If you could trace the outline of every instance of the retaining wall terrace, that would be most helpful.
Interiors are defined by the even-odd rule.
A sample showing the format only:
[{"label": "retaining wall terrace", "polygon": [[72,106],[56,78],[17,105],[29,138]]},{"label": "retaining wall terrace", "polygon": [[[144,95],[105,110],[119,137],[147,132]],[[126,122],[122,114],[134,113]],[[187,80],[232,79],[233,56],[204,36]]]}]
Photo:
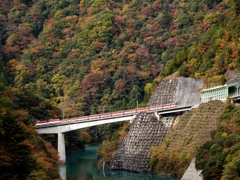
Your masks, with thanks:
[{"label": "retaining wall terrace", "polygon": [[[149,114],[145,113],[141,113],[136,116],[127,134],[119,148],[119,150],[110,163],[110,169],[122,169],[132,171],[141,172],[145,172],[152,171],[149,164],[150,156],[150,149],[154,146],[159,146],[164,140],[169,130],[173,125],[177,117],[170,115],[166,115],[158,119],[153,113]],[[149,101],[148,106],[153,106],[167,104],[172,103],[176,103],[180,106],[181,105],[191,105],[198,104],[200,99],[200,93],[199,89],[201,88],[202,84],[201,80],[197,80],[190,78],[180,78],[174,79],[164,80],[157,86],[154,93],[151,97]]]}]

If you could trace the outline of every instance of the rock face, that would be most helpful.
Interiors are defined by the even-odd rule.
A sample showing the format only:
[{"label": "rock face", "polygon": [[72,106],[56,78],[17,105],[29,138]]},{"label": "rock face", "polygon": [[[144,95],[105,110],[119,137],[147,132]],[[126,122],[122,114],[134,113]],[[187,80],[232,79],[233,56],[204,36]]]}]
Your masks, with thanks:
[{"label": "rock face", "polygon": [[180,106],[194,105],[200,103],[200,90],[202,86],[202,81],[201,79],[197,80],[192,78],[178,78],[180,79],[176,79],[164,80],[159,84],[155,90],[154,94],[151,97],[149,101],[148,106],[152,106],[164,104],[175,103]]},{"label": "rock face", "polygon": [[[123,142],[119,148],[119,150],[110,163],[110,169],[121,169],[139,172],[147,172],[151,170],[149,163],[150,157],[150,151],[151,147],[160,145],[165,138],[169,130],[175,119],[174,116],[165,116],[158,119],[154,113],[149,114],[143,113],[139,113],[136,117],[130,128],[129,132],[124,139]],[[200,93],[198,90],[202,84],[201,80],[195,80],[191,78],[181,78],[177,79],[164,80],[158,85],[149,101],[148,106],[162,105],[171,103],[175,103],[178,105],[191,105],[198,104],[200,99]]]}]

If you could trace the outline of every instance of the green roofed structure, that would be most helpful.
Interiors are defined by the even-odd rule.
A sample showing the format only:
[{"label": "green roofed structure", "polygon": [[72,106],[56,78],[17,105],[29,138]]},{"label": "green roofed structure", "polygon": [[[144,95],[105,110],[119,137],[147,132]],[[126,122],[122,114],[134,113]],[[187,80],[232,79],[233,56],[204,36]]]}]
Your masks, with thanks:
[{"label": "green roofed structure", "polygon": [[240,99],[240,79],[236,79],[228,82],[224,85],[202,90],[200,95],[201,99],[201,103],[205,103],[210,101],[213,100],[219,100],[223,101],[227,99],[228,97],[233,99],[235,101],[239,101]]}]

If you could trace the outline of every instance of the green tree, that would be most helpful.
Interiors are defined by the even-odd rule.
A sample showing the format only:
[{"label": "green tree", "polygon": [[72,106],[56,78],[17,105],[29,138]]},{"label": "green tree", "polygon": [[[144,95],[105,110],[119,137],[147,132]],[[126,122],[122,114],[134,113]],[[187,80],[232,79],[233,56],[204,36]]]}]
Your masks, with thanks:
[{"label": "green tree", "polygon": [[36,169],[36,163],[34,159],[32,157],[31,152],[30,143],[26,142],[29,135],[24,129],[24,128],[19,125],[17,121],[13,119],[13,118],[8,111],[5,115],[0,115],[0,140],[1,138],[0,144],[1,148],[0,149],[0,178],[3,179],[14,179],[25,180],[34,169]]},{"label": "green tree", "polygon": [[144,97],[144,101],[146,104],[149,99],[152,93],[153,88],[153,84],[151,83],[147,83],[144,87],[145,96]]},{"label": "green tree", "polygon": [[231,104],[226,106],[224,111],[219,118],[220,125],[217,130],[216,134],[211,141],[205,143],[200,149],[196,157],[196,168],[202,170],[203,178],[204,180],[219,179],[223,180],[232,179],[240,179],[239,169],[239,165],[240,161],[239,162],[240,145],[239,140],[240,142],[240,136],[239,132],[240,128],[239,117],[240,108]]},{"label": "green tree", "polygon": [[238,16],[240,13],[240,2],[237,0],[232,0],[232,7],[234,11],[234,13]]},{"label": "green tree", "polygon": [[70,81],[65,75],[57,74],[50,80],[52,81],[54,85],[53,85],[58,95],[59,96],[63,96],[65,94],[64,90],[69,88],[70,82]]},{"label": "green tree", "polygon": [[127,106],[129,110],[130,109],[133,109],[137,107],[137,104],[141,102],[142,98],[141,99],[141,94],[139,89],[138,86],[135,85],[135,87],[134,85],[130,93],[130,100]]}]

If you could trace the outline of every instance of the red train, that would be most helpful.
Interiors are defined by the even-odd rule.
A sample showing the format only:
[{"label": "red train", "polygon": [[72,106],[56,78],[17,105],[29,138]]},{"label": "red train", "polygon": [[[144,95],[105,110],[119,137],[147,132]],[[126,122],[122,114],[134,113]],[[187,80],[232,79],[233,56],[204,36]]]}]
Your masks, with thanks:
[{"label": "red train", "polygon": [[54,126],[70,124],[75,123],[90,121],[102,119],[106,119],[108,118],[124,116],[135,115],[138,113],[143,112],[147,112],[156,111],[158,110],[172,108],[177,106],[176,103],[170,103],[172,104],[167,104],[159,106],[153,106],[142,108],[133,109],[129,110],[112,112],[108,113],[98,114],[87,116],[83,116],[65,119],[59,120],[61,119],[54,119],[41,121],[37,121],[35,124],[37,128]]}]

